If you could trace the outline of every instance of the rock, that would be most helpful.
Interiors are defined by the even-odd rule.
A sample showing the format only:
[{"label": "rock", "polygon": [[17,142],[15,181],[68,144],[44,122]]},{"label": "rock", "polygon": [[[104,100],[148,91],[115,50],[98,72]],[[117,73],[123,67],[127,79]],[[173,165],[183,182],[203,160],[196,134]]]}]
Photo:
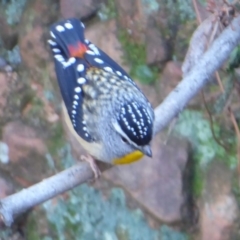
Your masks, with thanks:
[{"label": "rock", "polygon": [[6,60],[2,57],[0,57],[0,70],[4,70],[7,65],[7,64]]},{"label": "rock", "polygon": [[46,147],[43,140],[39,137],[39,133],[38,133],[32,128],[22,123],[17,121],[18,122],[10,122],[5,127],[4,125],[2,138],[3,142],[7,144],[9,148],[9,157],[11,162],[17,162],[21,160],[22,159],[26,159],[29,154],[30,151],[33,151],[43,156],[46,152]]},{"label": "rock", "polygon": [[8,169],[10,168],[11,173],[19,183],[25,187],[42,179],[47,176],[48,173],[46,164],[45,155],[47,153],[47,149],[45,144],[45,140],[41,137],[41,133],[19,121],[9,123],[3,127],[2,140],[8,146],[9,160]]},{"label": "rock", "polygon": [[147,40],[146,43],[146,54],[147,58],[146,60],[147,64],[152,65],[158,65],[166,63],[164,62],[170,59],[168,46],[167,45],[159,29],[156,28],[158,27],[152,26],[148,26],[147,30],[146,31]]},{"label": "rock", "polygon": [[[181,67],[183,65],[179,62],[175,61],[169,61],[165,66],[162,73],[160,77],[160,80],[156,82],[156,89],[158,90],[160,102],[166,98],[169,94],[181,81],[183,79]],[[197,93],[193,98],[189,101],[188,106],[194,107],[198,107],[199,109],[199,103],[203,102],[201,93]],[[207,91],[205,91],[205,98],[206,102],[211,101],[213,96],[213,94],[207,94]]]},{"label": "rock", "polygon": [[159,90],[160,99],[163,100],[177,85],[181,80],[182,78],[181,63],[173,61],[169,61],[163,70],[160,81],[158,81],[159,86],[157,87]]},{"label": "rock", "polygon": [[12,50],[17,43],[18,39],[18,32],[16,28],[14,28],[7,23],[5,18],[2,15],[0,18],[0,26],[1,32],[0,36],[3,44],[3,47],[7,49],[8,50]]},{"label": "rock", "polygon": [[[21,53],[22,60],[24,64],[29,70],[34,71],[33,79],[40,75],[39,73],[46,71],[49,67],[47,63],[50,62],[50,57],[49,50],[47,47],[47,40],[49,36],[49,26],[58,19],[56,8],[57,6],[57,1],[55,0],[47,1],[35,0],[29,2],[25,8],[21,21],[19,25],[19,46]],[[38,74],[36,77],[36,72]]]},{"label": "rock", "polygon": [[147,23],[147,16],[144,11],[145,7],[143,6],[142,1],[128,0],[118,0],[114,2],[116,2],[117,16],[117,24],[121,30],[128,33],[129,35],[129,39],[134,42],[145,44],[146,36],[145,32]]},{"label": "rock", "polygon": [[[57,92],[53,89],[58,89],[52,57],[50,54],[50,49],[48,46],[47,40],[49,37],[49,26],[57,20],[57,13],[56,9],[58,5],[56,0],[46,1],[35,0],[28,3],[23,14],[20,25],[19,44],[23,65],[21,69],[21,73],[27,80],[29,85],[34,92],[35,99],[39,100],[44,105],[42,115],[37,116],[45,119],[47,122],[52,123],[56,122],[60,119],[54,108],[55,99],[52,92]],[[24,116],[32,109],[36,106],[32,105],[31,100],[25,104],[23,111]],[[56,105],[59,105],[59,101],[56,99]],[[46,17],[41,17],[46,15]],[[44,13],[48,12],[48,14]]]},{"label": "rock", "polygon": [[86,30],[85,34],[87,39],[88,39],[105,52],[115,61],[120,65],[123,66],[126,71],[127,69],[125,65],[125,68],[123,63],[122,54],[122,49],[121,44],[118,39],[117,36],[117,29],[116,22],[115,20],[112,20],[104,22],[99,22],[95,24],[89,26]]},{"label": "rock", "polygon": [[13,188],[12,184],[11,184],[8,182],[0,175],[0,199],[5,197],[13,193]]},{"label": "rock", "polygon": [[166,145],[163,143],[164,139],[162,135],[157,135],[153,140],[152,147],[153,153],[153,157],[152,159],[145,157],[141,160],[135,163],[128,165],[117,166],[104,173],[104,177],[115,184],[121,186],[144,208],[158,219],[158,220],[169,223],[173,223],[181,220],[181,208],[184,203],[183,187],[182,182],[183,172],[188,159],[188,142],[175,138],[170,139]]},{"label": "rock", "polygon": [[155,85],[142,84],[140,81],[136,81],[136,83],[139,87],[144,93],[148,99],[151,104],[152,104],[153,108],[157,107],[160,103],[161,102],[161,98],[160,98],[158,89],[155,86]]},{"label": "rock", "polygon": [[31,69],[38,68],[43,65],[43,61],[47,61],[49,59],[49,55],[46,49],[46,45],[47,44],[42,41],[43,34],[44,29],[40,26],[38,25],[33,28],[30,32],[24,34],[24,36],[21,36],[19,43],[21,54],[22,59],[26,66]]},{"label": "rock", "polygon": [[4,117],[4,110],[6,106],[7,100],[7,96],[10,92],[9,91],[9,80],[8,76],[4,73],[0,72],[0,116]]},{"label": "rock", "polygon": [[[17,81],[18,77],[16,72],[11,72],[11,68],[8,68],[11,66],[7,65],[6,64],[4,71],[5,72],[0,72],[0,120],[1,124],[5,124],[6,121],[8,121],[10,114],[11,116],[15,116],[18,114],[18,110],[14,109],[14,112],[12,109],[13,106],[10,104],[15,101],[14,100],[16,96],[16,92],[14,92],[21,89],[17,89],[18,87],[18,83]],[[18,103],[20,100],[20,98],[18,98]],[[9,69],[10,71],[6,71]]]},{"label": "rock", "polygon": [[9,162],[9,149],[7,144],[3,142],[0,142],[0,162],[3,164],[8,164]]},{"label": "rock", "polygon": [[91,16],[96,13],[100,6],[103,1],[104,0],[61,0],[60,3],[60,8],[62,17],[65,18],[73,17],[81,19],[83,18],[87,18]]},{"label": "rock", "polygon": [[234,196],[231,191],[231,173],[229,169],[222,163],[215,161],[209,169],[207,175],[205,184],[205,188],[203,192],[202,202],[200,212],[201,219],[200,224],[201,240],[224,240],[233,239],[229,236],[231,236],[235,221],[239,215],[239,211],[237,202]]}]

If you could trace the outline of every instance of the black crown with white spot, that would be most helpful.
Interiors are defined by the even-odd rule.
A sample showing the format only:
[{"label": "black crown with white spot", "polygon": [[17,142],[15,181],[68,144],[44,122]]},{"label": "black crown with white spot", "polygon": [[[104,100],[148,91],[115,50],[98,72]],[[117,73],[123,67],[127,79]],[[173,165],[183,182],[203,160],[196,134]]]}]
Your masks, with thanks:
[{"label": "black crown with white spot", "polygon": [[148,145],[152,138],[152,133],[153,125],[152,118],[144,107],[140,105],[136,102],[129,102],[127,103],[122,105],[118,119],[118,122],[121,128],[131,141],[140,146]]}]

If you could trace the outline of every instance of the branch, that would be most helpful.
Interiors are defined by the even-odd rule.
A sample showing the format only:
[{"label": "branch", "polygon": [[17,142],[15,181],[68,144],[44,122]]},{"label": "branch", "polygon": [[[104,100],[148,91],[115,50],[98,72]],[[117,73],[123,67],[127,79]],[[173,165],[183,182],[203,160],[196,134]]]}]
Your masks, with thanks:
[{"label": "branch", "polygon": [[77,186],[85,182],[93,177],[93,173],[87,162],[83,162],[57,174],[42,181],[41,182],[21,191],[11,195],[5,198],[0,201],[0,213],[3,220],[6,226],[11,226],[16,216],[41,203]]},{"label": "branch", "polygon": [[[168,96],[155,110],[155,116],[154,133],[155,135],[166,126],[173,118],[179,114],[188,103],[208,81],[214,72],[221,67],[221,66],[228,57],[233,49],[237,46],[240,41],[240,17],[237,17],[222,33],[215,41],[206,53],[202,56],[197,65],[193,67],[189,73]],[[79,185],[93,178],[93,174],[91,169],[87,163],[82,163],[74,166],[51,177],[46,179],[41,182],[19,192],[5,198],[0,201],[0,214],[3,223],[7,226],[11,226],[16,216],[39,204]]]},{"label": "branch", "polygon": [[161,130],[176,116],[180,113],[187,104],[207,83],[216,70],[218,70],[227,59],[232,51],[240,42],[240,16],[238,16],[220,35],[212,44],[208,50],[204,54],[198,62],[177,86],[165,99],[155,110],[156,119],[155,122],[155,134]]}]

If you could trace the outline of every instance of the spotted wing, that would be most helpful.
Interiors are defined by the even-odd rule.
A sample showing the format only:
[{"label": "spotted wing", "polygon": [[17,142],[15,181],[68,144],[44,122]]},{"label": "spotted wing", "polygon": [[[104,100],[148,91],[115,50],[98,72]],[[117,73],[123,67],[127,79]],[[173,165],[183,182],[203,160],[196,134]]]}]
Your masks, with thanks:
[{"label": "spotted wing", "polygon": [[120,77],[120,78],[130,82],[137,87],[125,71],[113,60],[105,53],[89,41],[84,38],[84,25],[77,19],[67,19],[54,24],[51,28],[50,32],[52,39],[49,41],[55,61],[55,67],[58,80],[62,95],[69,115],[75,130],[81,137],[88,141],[93,140],[87,130],[83,117],[83,112],[82,108],[83,100],[83,93],[82,86],[88,82],[86,78],[86,71],[93,67],[101,69],[105,71],[110,72]]},{"label": "spotted wing", "polygon": [[[60,21],[51,26],[50,30],[50,34],[52,38],[53,41],[59,46],[60,46],[62,53],[63,54],[65,58],[71,58],[70,54],[69,49],[70,46],[75,47],[73,46],[77,47],[76,45],[79,43],[84,43],[84,32],[85,26],[79,20],[74,18],[70,18],[70,19]],[[58,52],[54,48],[54,44],[50,44],[52,43],[50,41],[49,43],[52,49],[53,53],[57,54]]]},{"label": "spotted wing", "polygon": [[90,65],[100,68],[104,69],[105,71],[112,72],[125,80],[130,82],[134,85],[137,86],[135,83],[121,66],[120,66],[111,58],[103,51],[97,47],[90,41],[86,39],[85,38],[85,43],[87,44],[89,51],[86,52],[85,56]]},{"label": "spotted wing", "polygon": [[52,51],[54,57],[55,69],[61,93],[73,126],[76,132],[84,139],[89,142],[92,141],[92,138],[87,130],[86,123],[84,122],[82,105],[83,101],[83,95],[82,86],[88,81],[85,77],[87,69],[87,62],[82,58],[77,58],[69,56],[69,51],[68,47],[83,39],[83,25],[79,21],[75,19],[70,19],[72,20],[62,21],[56,24],[51,27],[51,34],[52,38],[48,41]]},{"label": "spotted wing", "polygon": [[[69,51],[69,46],[75,46],[79,43],[84,44],[88,47],[83,57],[88,64],[84,67],[94,67],[102,69],[106,71],[112,72],[117,75],[134,84],[135,84],[123,68],[121,67],[111,58],[103,51],[97,47],[91,42],[84,37],[84,30],[85,28],[82,22],[74,18],[69,19],[60,21],[52,26],[50,32],[52,37],[58,45],[60,45],[65,56],[65,57],[69,58],[71,57]],[[57,51],[56,49],[52,48],[53,51]]]}]

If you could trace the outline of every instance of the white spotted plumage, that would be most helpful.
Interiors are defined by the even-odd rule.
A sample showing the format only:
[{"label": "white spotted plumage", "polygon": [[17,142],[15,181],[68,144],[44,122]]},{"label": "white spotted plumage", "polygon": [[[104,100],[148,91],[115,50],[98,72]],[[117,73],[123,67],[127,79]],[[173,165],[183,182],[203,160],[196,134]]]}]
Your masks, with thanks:
[{"label": "white spotted plumage", "polygon": [[93,51],[96,55],[100,55],[100,52],[99,51],[94,44],[91,43],[91,44],[87,46],[92,50],[93,50]]},{"label": "white spotted plumage", "polygon": [[105,69],[104,70],[108,71],[109,72],[113,72],[112,68],[108,66],[103,68]]},{"label": "white spotted plumage", "polygon": [[79,86],[75,88],[75,92],[78,93],[82,92],[81,91],[81,88]]},{"label": "white spotted plumage", "polygon": [[57,27],[56,25],[56,29],[58,32],[62,32],[66,30],[65,29],[63,26],[59,25]]},{"label": "white spotted plumage", "polygon": [[101,59],[99,58],[94,58],[94,59],[96,62],[101,64],[105,62]]},{"label": "white spotted plumage", "polygon": [[82,84],[86,83],[86,79],[82,77],[81,77],[77,79],[77,82],[80,84]]},{"label": "white spotted plumage", "polygon": [[84,65],[83,64],[79,64],[77,67],[77,71],[81,72],[84,71]]},{"label": "white spotted plumage", "polygon": [[49,38],[48,43],[52,46],[57,46],[57,43],[50,39]]},{"label": "white spotted plumage", "polygon": [[55,53],[60,53],[61,52],[60,49],[56,48],[54,48],[51,50]]},{"label": "white spotted plumage", "polygon": [[92,55],[96,55],[95,54],[93,51],[89,50],[88,51],[87,49],[86,54]]},{"label": "white spotted plumage", "polygon": [[51,30],[50,33],[51,37],[55,39],[56,37]]},{"label": "white spotted plumage", "polygon": [[71,23],[67,22],[63,25],[68,29],[72,29],[73,27],[73,25]]},{"label": "white spotted plumage", "polygon": [[[139,150],[149,155],[149,144],[152,138],[154,114],[151,106],[143,94],[126,72],[105,53],[88,40],[84,38],[84,24],[75,19],[67,19],[52,25],[50,33],[52,39],[48,41],[53,53],[58,81],[68,115],[77,134],[87,142],[94,142],[103,144],[96,155],[95,150],[87,149],[91,154],[100,160],[110,162],[113,158],[117,158],[135,150]],[[127,141],[121,141],[122,137]],[[109,136],[112,140],[108,141]]]}]

